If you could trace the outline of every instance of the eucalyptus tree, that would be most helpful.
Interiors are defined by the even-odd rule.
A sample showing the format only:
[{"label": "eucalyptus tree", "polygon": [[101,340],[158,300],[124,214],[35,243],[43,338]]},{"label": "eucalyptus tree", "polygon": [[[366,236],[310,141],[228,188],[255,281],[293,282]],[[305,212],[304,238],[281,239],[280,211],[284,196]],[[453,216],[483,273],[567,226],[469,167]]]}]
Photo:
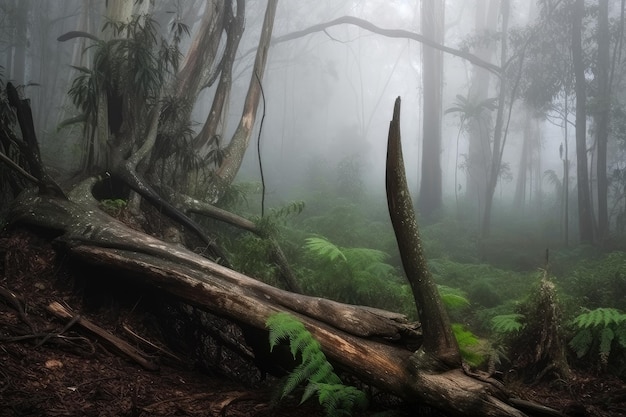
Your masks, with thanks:
[{"label": "eucalyptus tree", "polygon": [[[442,52],[428,46],[423,46],[422,66],[423,104],[422,124],[423,128],[422,142],[423,146],[421,166],[421,183],[418,204],[420,212],[426,220],[432,220],[442,209],[441,135],[442,131],[442,85],[444,71]],[[423,0],[421,7],[421,18],[422,34],[437,43],[443,44],[444,32],[444,19],[445,1],[433,0]]]},{"label": "eucalyptus tree", "polygon": [[[493,126],[492,116],[486,113],[481,119],[469,118],[467,128],[469,141],[468,148],[465,191],[471,205],[475,207],[479,218],[483,215],[489,167],[492,157],[491,141]],[[488,62],[492,62],[492,57],[496,54],[497,43],[495,37],[491,35],[497,26],[499,6],[499,0],[477,0],[474,17],[475,44],[473,48],[475,55]],[[482,103],[490,97],[490,84],[493,78],[493,74],[481,67],[475,66],[472,70],[467,100],[473,103]]]},{"label": "eucalyptus tree", "polygon": [[610,124],[609,119],[610,115],[611,99],[610,55],[611,41],[609,27],[609,0],[599,0],[597,30],[597,62],[595,68],[595,77],[597,78],[596,109],[594,116],[596,131],[597,163],[596,169],[597,182],[598,237],[602,241],[608,237],[609,230],[608,207],[607,149]]}]

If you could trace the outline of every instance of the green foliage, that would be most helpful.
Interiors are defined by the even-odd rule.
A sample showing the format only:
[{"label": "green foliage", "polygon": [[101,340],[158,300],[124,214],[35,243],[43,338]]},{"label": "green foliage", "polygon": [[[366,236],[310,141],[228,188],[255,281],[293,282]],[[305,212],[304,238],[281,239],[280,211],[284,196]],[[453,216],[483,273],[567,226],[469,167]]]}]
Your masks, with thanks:
[{"label": "green foliage", "polygon": [[570,340],[569,345],[576,354],[579,359],[589,354],[598,358],[600,367],[607,367],[611,353],[615,356],[617,361],[623,364],[626,359],[626,314],[614,308],[598,308],[585,312],[579,315],[573,320],[572,325],[577,331],[573,338]]},{"label": "green foliage", "polygon": [[284,226],[287,218],[292,215],[300,213],[304,208],[304,202],[297,201],[280,208],[272,208],[265,217],[254,219],[260,231],[258,234],[246,233],[241,233],[232,245],[231,262],[236,269],[241,272],[255,277],[260,280],[271,285],[279,286],[279,282],[276,278],[278,269],[273,261],[271,263],[272,254],[275,248],[273,244],[272,239],[278,238],[282,232],[281,226]]},{"label": "green foliage", "polygon": [[295,201],[279,208],[271,208],[267,214],[264,217],[255,219],[256,224],[260,229],[263,236],[275,236],[278,232],[278,225],[285,222],[286,218],[293,215],[298,215],[304,210],[305,206],[304,201]]},{"label": "green foliage", "polygon": [[480,347],[479,339],[475,334],[468,330],[461,324],[456,323],[452,325],[452,329],[458,344],[463,359],[471,366],[478,366],[484,362],[485,357],[478,348]]},{"label": "green foliage", "polygon": [[463,263],[446,258],[429,259],[429,267],[436,281],[441,284],[455,288],[468,289],[469,301],[485,307],[493,307],[503,300],[519,298],[519,294],[527,292],[532,281],[528,274],[524,274],[493,267],[487,264]]},{"label": "green foliage", "polygon": [[571,295],[579,299],[589,308],[609,307],[626,310],[626,252],[615,252],[595,257],[593,253],[583,253],[575,252],[562,262],[568,262],[571,258],[575,262],[574,267],[568,271],[564,271],[563,288]]},{"label": "green foliage", "polygon": [[347,259],[341,250],[337,246],[333,244],[329,241],[323,238],[317,237],[306,238],[306,244],[305,248],[309,250],[319,256],[323,258],[327,258],[329,261],[333,262],[339,258],[340,259],[347,262]]},{"label": "green foliage", "polygon": [[455,310],[461,309],[469,306],[470,304],[469,300],[465,296],[464,292],[458,289],[445,286],[441,285],[438,285],[438,290],[443,303],[448,309]]},{"label": "green foliage", "polygon": [[[83,117],[71,119],[75,121],[84,121],[89,128],[97,125],[98,106],[101,102],[100,95],[107,95],[109,100],[125,97],[124,107],[125,117],[132,117],[134,123],[141,123],[148,119],[146,115],[159,98],[163,86],[167,78],[178,65],[181,55],[176,45],[169,45],[166,40],[158,35],[158,23],[148,15],[143,16],[135,16],[128,22],[120,22],[106,21],[102,29],[112,28],[114,38],[107,41],[97,41],[90,47],[94,49],[93,68],[81,67],[73,67],[78,73],[72,84],[68,93],[74,104],[82,113]],[[66,121],[61,125],[67,125]]]},{"label": "green foliage", "polygon": [[579,328],[598,327],[606,327],[613,323],[619,325],[626,321],[626,315],[618,310],[613,308],[597,308],[578,315],[574,320],[574,325]]},{"label": "green foliage", "polygon": [[275,264],[270,261],[270,253],[272,249],[271,242],[267,239],[251,233],[242,233],[238,238],[231,243],[232,249],[229,257],[234,269],[270,285],[280,286],[277,279],[278,269]]},{"label": "green foliage", "polygon": [[270,332],[269,337],[270,349],[272,349],[285,339],[289,341],[290,350],[294,358],[301,355],[301,362],[288,376],[282,388],[281,399],[289,394],[299,385],[306,382],[306,386],[301,400],[301,404],[315,394],[316,394],[320,403],[329,417],[352,415],[354,409],[364,409],[367,405],[367,399],[365,393],[354,387],[343,385],[339,377],[335,374],[332,365],[327,361],[319,343],[304,326],[301,322],[291,315],[283,312],[274,314],[267,319],[266,324]]},{"label": "green foliage", "polygon": [[517,313],[512,314],[498,315],[491,318],[491,329],[495,332],[501,334],[515,333],[523,329],[524,325],[521,321],[524,317],[524,315]]},{"label": "green foliage", "polygon": [[380,250],[368,248],[346,248],[338,246],[321,236],[316,236],[305,239],[304,247],[308,253],[307,262],[310,268],[304,279],[303,286],[309,294],[333,299],[353,304],[361,304],[398,311],[411,316],[415,315],[414,305],[411,293],[404,281],[398,275],[395,268],[386,262],[390,256]]},{"label": "green foliage", "polygon": [[121,199],[104,199],[99,202],[102,209],[109,214],[115,217],[119,216],[123,210],[124,211],[127,208],[128,204],[127,200]]}]

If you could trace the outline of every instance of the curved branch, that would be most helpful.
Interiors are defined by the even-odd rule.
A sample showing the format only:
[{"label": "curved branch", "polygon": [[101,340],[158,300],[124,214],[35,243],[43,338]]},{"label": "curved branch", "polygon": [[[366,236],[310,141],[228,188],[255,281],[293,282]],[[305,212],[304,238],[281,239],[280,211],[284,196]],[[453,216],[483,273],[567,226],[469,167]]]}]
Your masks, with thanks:
[{"label": "curved branch", "polygon": [[58,40],[56,41],[63,42],[76,38],[82,37],[83,38],[87,38],[96,41],[100,41],[100,39],[96,36],[90,33],[82,31],[70,31],[60,36],[56,39]]},{"label": "curved branch", "polygon": [[[482,59],[470,53],[442,45],[429,39],[418,33],[400,29],[386,29],[377,26],[368,21],[352,16],[343,16],[331,21],[313,25],[307,28],[274,38],[272,39],[271,44],[281,43],[303,37],[310,34],[326,30],[327,28],[344,24],[349,24],[357,26],[369,31],[386,37],[395,38],[410,39],[457,57],[464,59],[491,72],[499,77],[503,74],[501,68]],[[254,51],[253,49],[246,52],[244,56]]]}]

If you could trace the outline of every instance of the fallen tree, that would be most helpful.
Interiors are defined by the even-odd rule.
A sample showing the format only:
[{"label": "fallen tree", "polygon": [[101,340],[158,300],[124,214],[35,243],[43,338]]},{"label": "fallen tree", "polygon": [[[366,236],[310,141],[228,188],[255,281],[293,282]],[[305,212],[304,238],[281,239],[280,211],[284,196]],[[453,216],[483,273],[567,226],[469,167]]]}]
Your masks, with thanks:
[{"label": "fallen tree", "polygon": [[[146,287],[157,289],[198,308],[253,328],[263,330],[268,317],[278,312],[288,312],[299,318],[320,343],[324,352],[330,360],[368,384],[395,395],[409,402],[422,402],[453,415],[525,416],[523,409],[559,415],[553,411],[513,399],[498,382],[490,379],[487,375],[471,374],[464,370],[456,344],[451,335],[447,318],[426,268],[419,242],[419,236],[404,175],[400,142],[400,102],[398,98],[390,128],[387,163],[387,183],[390,212],[403,257],[403,263],[410,277],[424,333],[402,315],[372,308],[348,305],[277,289],[200,256],[178,245],[167,243],[131,228],[100,211],[88,192],[95,180],[86,181],[67,193],[59,193],[57,187],[45,186],[51,182],[43,168],[35,171],[39,188],[26,191],[14,202],[7,219],[9,225],[30,225],[54,234],[59,249],[95,267],[105,267]],[[417,344],[421,346],[416,352],[408,348]]]}]

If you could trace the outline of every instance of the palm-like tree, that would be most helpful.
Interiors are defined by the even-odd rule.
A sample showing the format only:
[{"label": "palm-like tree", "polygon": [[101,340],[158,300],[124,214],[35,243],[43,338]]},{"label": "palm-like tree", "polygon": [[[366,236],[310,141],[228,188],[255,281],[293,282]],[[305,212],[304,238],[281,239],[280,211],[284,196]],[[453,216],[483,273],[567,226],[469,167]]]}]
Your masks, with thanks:
[{"label": "palm-like tree", "polygon": [[486,117],[486,112],[495,110],[497,107],[497,98],[488,98],[476,103],[469,96],[456,95],[456,100],[451,107],[445,110],[444,114],[455,113],[459,113],[460,121],[459,130],[457,136],[456,147],[455,170],[455,198],[458,211],[458,174],[459,142],[461,132],[467,128],[467,124],[473,120],[477,122],[481,133]]}]

